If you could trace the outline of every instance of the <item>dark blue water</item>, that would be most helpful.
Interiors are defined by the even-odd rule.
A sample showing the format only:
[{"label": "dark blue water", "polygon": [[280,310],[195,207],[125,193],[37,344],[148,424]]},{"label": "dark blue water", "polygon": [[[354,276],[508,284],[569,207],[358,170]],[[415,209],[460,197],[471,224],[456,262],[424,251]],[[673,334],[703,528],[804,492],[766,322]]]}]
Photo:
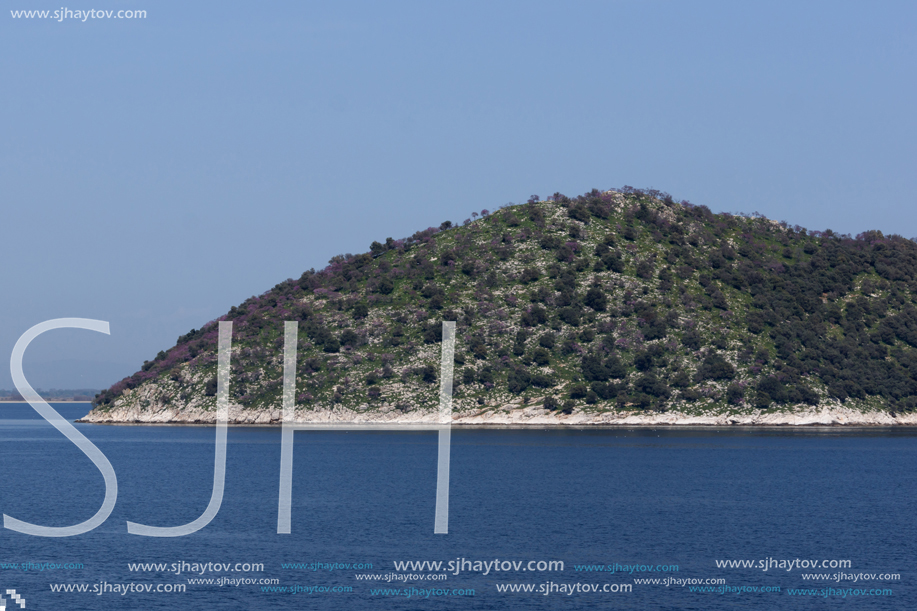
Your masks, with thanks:
[{"label": "dark blue water", "polygon": [[[0,569],[0,594],[13,588],[27,599],[27,609],[632,609],[917,609],[912,583],[917,552],[917,431],[902,429],[858,430],[667,429],[513,430],[456,429],[452,435],[450,534],[433,535],[437,440],[432,432],[296,432],[292,535],[276,535],[281,431],[269,428],[230,428],[226,492],[220,513],[208,527],[185,538],[157,539],[127,535],[125,521],[168,527],[192,521],[205,509],[211,493],[214,430],[210,427],[76,425],[108,456],[118,476],[119,498],[111,518],[91,534],[50,540],[0,529],[0,563],[19,563],[21,567]],[[0,509],[7,515],[36,524],[61,526],[79,523],[96,513],[105,492],[101,475],[77,449],[25,405],[0,405]],[[448,561],[522,561],[519,571],[463,571],[442,581],[363,581],[354,575],[430,573],[395,569],[394,561]],[[716,560],[850,560],[846,568],[717,568]],[[221,585],[188,584],[188,578],[277,579],[277,586],[314,590],[295,594],[266,592],[263,584]],[[263,571],[211,571],[197,575],[169,570],[180,563],[264,564]],[[182,593],[92,592],[99,584],[185,585]],[[678,566],[667,571],[603,572],[576,570],[577,565],[614,565]],[[691,585],[634,583],[637,579],[720,580],[712,592],[690,592]],[[372,569],[282,568],[282,563],[371,563]],[[29,563],[81,563],[78,569],[22,570]],[[886,580],[837,581],[837,574],[900,575]],[[630,587],[630,592],[564,592],[575,586]],[[86,412],[86,405],[56,404],[62,415],[73,420]],[[87,593],[51,592],[51,584],[86,584]],[[165,571],[130,571],[128,563],[165,563]],[[499,592],[506,584],[535,585],[532,593]],[[564,570],[538,571],[537,561],[563,561]],[[474,590],[474,596],[426,595],[430,591]],[[831,580],[802,578],[804,574],[830,574]],[[813,590],[808,596],[791,594],[799,588]]]}]

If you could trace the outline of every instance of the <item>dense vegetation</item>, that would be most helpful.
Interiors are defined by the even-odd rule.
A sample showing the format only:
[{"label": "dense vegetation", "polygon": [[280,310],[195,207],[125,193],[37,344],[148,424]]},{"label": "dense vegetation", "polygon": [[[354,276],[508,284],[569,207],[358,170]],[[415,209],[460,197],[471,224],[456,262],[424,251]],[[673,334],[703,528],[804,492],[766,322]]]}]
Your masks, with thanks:
[{"label": "dense vegetation", "polygon": [[[708,208],[675,201],[666,193],[627,188],[570,198],[560,195],[474,215],[459,227],[446,222],[403,239],[372,243],[369,253],[338,255],[322,271],[311,270],[233,308],[221,320],[234,320],[232,401],[247,408],[275,408],[280,404],[283,320],[299,320],[298,403],[302,408],[429,409],[436,405],[440,322],[457,321],[455,404],[458,410],[534,401],[556,410],[748,411],[843,402],[848,406],[902,412],[917,408],[917,243],[873,230],[856,236],[814,231],[753,215],[712,214]],[[137,400],[150,410],[215,395],[216,325],[216,320],[179,338],[176,346],[143,365],[142,370],[95,397],[97,410]],[[133,389],[155,388],[145,395]]]}]

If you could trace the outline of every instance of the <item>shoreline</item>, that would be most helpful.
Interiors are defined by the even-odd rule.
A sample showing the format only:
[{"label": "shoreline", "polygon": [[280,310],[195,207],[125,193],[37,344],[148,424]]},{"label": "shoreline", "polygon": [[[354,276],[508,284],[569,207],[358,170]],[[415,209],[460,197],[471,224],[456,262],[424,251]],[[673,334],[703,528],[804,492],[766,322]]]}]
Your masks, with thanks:
[{"label": "shoreline", "polygon": [[[624,430],[641,429],[654,430],[658,429],[675,430],[799,430],[859,430],[863,431],[887,429],[892,430],[907,430],[917,427],[913,424],[811,424],[799,425],[731,424],[725,425],[707,424],[547,424],[454,423],[450,426],[454,429],[492,429],[525,430],[567,429],[578,430]],[[215,423],[191,422],[96,422],[79,419],[71,422],[82,424],[92,424],[102,426],[181,427],[203,427],[212,428]],[[227,427],[240,428],[270,428],[281,429],[283,425],[276,423],[227,423]],[[346,429],[336,429],[334,423],[329,423],[326,429],[353,432],[362,432],[351,423],[340,422],[351,426]],[[322,431],[320,425],[307,423],[295,423],[309,426],[301,430]],[[428,432],[433,429],[428,424],[412,423],[418,425],[418,432]],[[364,423],[368,426],[364,431],[373,431],[372,425],[386,423]],[[405,432],[410,431],[411,423],[403,423]]]},{"label": "shoreline", "polygon": [[[653,413],[608,411],[561,414],[538,407],[504,406],[452,414],[451,426],[509,427],[518,428],[547,427],[608,428],[631,427],[757,427],[780,428],[819,427],[917,427],[917,413],[892,414],[878,411],[861,411],[837,406],[781,412],[756,411],[743,414],[691,414],[680,412]],[[374,425],[428,426],[440,424],[438,413],[407,414],[395,411],[369,413],[339,408],[334,410],[296,411],[293,424],[320,427]],[[217,419],[214,411],[197,409],[187,410],[163,409],[156,412],[134,408],[123,408],[105,412],[91,412],[78,419],[77,423],[124,425],[194,425],[213,426]],[[234,426],[264,426],[283,427],[282,410],[246,410],[238,406],[230,406],[227,424]]]}]

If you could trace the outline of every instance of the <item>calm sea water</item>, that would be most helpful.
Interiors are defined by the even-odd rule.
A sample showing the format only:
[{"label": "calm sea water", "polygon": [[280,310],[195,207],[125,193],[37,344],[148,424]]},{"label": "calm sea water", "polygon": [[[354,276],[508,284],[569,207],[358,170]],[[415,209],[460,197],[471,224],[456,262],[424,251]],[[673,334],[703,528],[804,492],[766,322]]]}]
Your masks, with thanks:
[{"label": "calm sea water", "polygon": [[[109,520],[90,534],[62,539],[38,538],[0,529],[0,562],[21,565],[0,569],[0,594],[13,588],[27,600],[27,609],[680,609],[917,609],[913,585],[917,543],[917,431],[902,429],[847,430],[673,429],[453,430],[449,535],[433,535],[437,440],[433,432],[296,432],[292,535],[276,535],[281,431],[271,428],[230,428],[226,491],[220,514],[203,531],[182,538],[156,539],[127,535],[125,521],[164,526],[183,524],[199,517],[211,495],[214,429],[210,427],[76,425],[108,456],[118,476],[119,500]],[[105,493],[101,475],[77,449],[25,404],[0,405],[0,508],[4,514],[41,525],[60,526],[81,522],[96,512]],[[396,570],[395,561],[522,561],[519,571],[465,570],[442,581],[364,581],[354,575],[400,575],[430,571]],[[188,578],[277,579],[280,586],[307,590],[296,594],[266,592],[263,584],[189,585]],[[197,575],[169,570],[182,563],[263,564],[263,572],[212,571]],[[92,592],[105,584],[186,585],[185,593]],[[846,568],[759,567],[769,560],[851,561]],[[564,592],[575,586],[631,586],[631,592]],[[576,570],[577,565],[638,566],[633,573]],[[83,568],[22,570],[25,563],[75,563]],[[86,404],[55,404],[71,421],[87,412]],[[692,591],[684,580],[724,580],[709,592]],[[87,584],[88,593],[52,593],[51,584]],[[717,568],[716,560],[754,560],[754,568]],[[165,571],[130,571],[129,563],[165,563]],[[538,561],[563,561],[564,570],[538,571]],[[534,593],[498,591],[507,584],[535,587]],[[328,569],[349,562],[373,567]],[[859,581],[837,580],[837,574],[860,575]],[[282,568],[288,563],[317,564],[306,568]],[[829,579],[804,579],[805,574],[831,575]],[[451,595],[452,590],[474,591],[474,596]],[[861,575],[898,575],[882,581]],[[795,589],[810,589],[811,595],[792,595]],[[634,582],[659,578],[659,584]]]}]

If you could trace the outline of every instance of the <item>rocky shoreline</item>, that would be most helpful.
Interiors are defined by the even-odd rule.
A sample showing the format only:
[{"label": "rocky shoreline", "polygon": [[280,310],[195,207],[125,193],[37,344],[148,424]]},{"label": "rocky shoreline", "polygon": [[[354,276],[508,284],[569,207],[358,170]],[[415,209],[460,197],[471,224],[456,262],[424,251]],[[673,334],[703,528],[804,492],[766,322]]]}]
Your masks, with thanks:
[{"label": "rocky shoreline", "polygon": [[[836,426],[859,427],[917,426],[917,413],[899,414],[877,411],[862,411],[836,406],[805,409],[792,412],[756,412],[745,414],[689,414],[671,411],[663,413],[624,412],[620,411],[588,412],[575,411],[568,415],[546,410],[540,406],[507,405],[453,414],[452,425],[497,426],[780,426]],[[106,412],[94,410],[76,422],[102,424],[214,424],[215,411],[200,409],[182,410],[165,408],[158,411],[145,410],[135,407],[121,407]],[[437,422],[436,413],[427,413],[420,416],[415,412],[403,413],[397,410],[365,412],[338,407],[324,410],[297,410],[295,420],[300,423],[319,424],[345,423],[352,424],[433,424]],[[247,410],[239,406],[230,406],[229,423],[235,425],[282,425],[281,409],[261,410]]]}]

